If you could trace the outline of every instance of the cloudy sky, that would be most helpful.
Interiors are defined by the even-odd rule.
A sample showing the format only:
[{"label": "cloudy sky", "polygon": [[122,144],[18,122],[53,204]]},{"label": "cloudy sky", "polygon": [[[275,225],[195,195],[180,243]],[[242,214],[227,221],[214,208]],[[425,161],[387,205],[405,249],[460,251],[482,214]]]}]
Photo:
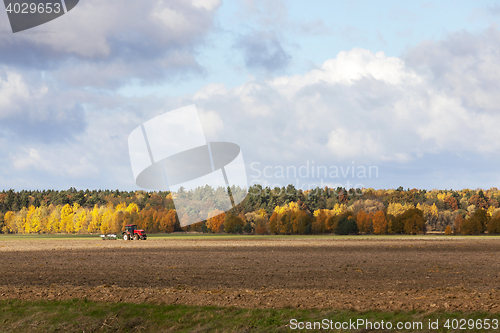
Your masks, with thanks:
[{"label": "cloudy sky", "polygon": [[128,153],[127,138],[132,130],[147,120],[165,112],[193,104],[198,108],[207,139],[237,143],[241,147],[247,169],[248,182],[267,185],[292,184],[304,188],[320,185],[360,186],[378,188],[491,188],[500,185],[500,3],[496,1],[356,1],[174,0],[170,1],[146,0],[80,0],[78,6],[62,17],[36,28],[13,34],[4,8],[0,12],[0,181],[2,189],[106,189],[136,190]]}]

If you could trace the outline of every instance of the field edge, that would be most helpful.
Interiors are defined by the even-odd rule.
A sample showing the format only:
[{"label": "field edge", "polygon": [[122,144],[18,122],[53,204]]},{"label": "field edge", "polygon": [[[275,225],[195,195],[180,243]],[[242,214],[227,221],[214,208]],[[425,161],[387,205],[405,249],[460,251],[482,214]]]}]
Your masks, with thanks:
[{"label": "field edge", "polygon": [[[111,303],[91,301],[86,299],[56,300],[42,300],[30,301],[11,299],[9,300],[0,300],[0,305],[2,332],[42,332],[53,331],[80,332],[84,331],[99,332],[117,331],[124,332],[163,332],[167,331],[184,332],[196,331],[239,332],[264,332],[315,331],[309,330],[292,329],[291,319],[295,319],[299,322],[321,322],[325,319],[342,323],[361,319],[369,322],[414,323],[422,322],[422,328],[401,330],[407,332],[446,332],[451,331],[443,326],[447,319],[483,321],[485,319],[500,320],[500,315],[481,311],[472,312],[420,311],[365,311],[326,309],[294,309],[290,308],[270,309],[255,309],[228,307],[160,304],[144,303]],[[439,321],[439,329],[428,329],[429,322],[435,322]],[[488,332],[494,330],[478,329],[467,329],[472,332]],[[363,328],[350,331],[362,331]]]}]

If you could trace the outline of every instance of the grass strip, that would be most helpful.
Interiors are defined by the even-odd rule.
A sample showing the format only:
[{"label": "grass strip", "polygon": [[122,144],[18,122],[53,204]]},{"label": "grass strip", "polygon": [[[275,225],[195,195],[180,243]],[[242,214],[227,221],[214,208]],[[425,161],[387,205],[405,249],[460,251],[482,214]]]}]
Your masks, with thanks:
[{"label": "grass strip", "polygon": [[[322,322],[325,318],[329,323],[356,321],[360,319],[370,321],[373,325],[390,322],[395,326],[398,322],[409,323],[414,327],[408,329],[397,329],[393,326],[390,330],[375,329],[372,331],[431,332],[492,332],[499,331],[492,326],[495,321],[500,321],[500,315],[484,312],[431,312],[425,313],[416,311],[404,312],[381,312],[375,311],[361,312],[340,310],[285,309],[245,309],[230,307],[142,304],[93,302],[83,299],[74,299],[65,301],[39,300],[40,301],[0,300],[0,332],[7,332],[291,332],[337,331],[348,332],[367,332],[365,325],[358,329],[335,329],[335,323],[332,329],[292,329],[290,319],[295,319],[299,322]],[[477,322],[485,323],[486,318],[492,327],[478,329]],[[435,323],[438,319],[438,329],[429,329],[429,322]],[[460,329],[461,320],[466,321],[465,329]],[[445,321],[449,319],[450,328],[444,327]],[[415,326],[416,322],[422,322],[422,327]],[[453,329],[453,318],[457,326]],[[472,330],[470,323],[474,323]]]}]

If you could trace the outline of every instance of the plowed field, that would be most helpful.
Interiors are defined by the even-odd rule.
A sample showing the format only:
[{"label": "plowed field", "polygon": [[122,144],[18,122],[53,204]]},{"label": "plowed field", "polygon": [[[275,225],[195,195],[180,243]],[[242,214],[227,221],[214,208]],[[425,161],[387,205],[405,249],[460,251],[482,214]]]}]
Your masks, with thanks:
[{"label": "plowed field", "polygon": [[483,310],[499,313],[500,291],[500,239],[491,238],[431,237],[400,239],[394,238],[368,239],[280,238],[211,239],[151,238],[146,241],[104,241],[97,239],[31,240],[9,240],[0,242],[0,299],[12,298],[25,299],[58,299],[81,298],[112,302],[151,302],[156,303],[256,307],[337,308],[363,310],[373,309],[386,310]]}]

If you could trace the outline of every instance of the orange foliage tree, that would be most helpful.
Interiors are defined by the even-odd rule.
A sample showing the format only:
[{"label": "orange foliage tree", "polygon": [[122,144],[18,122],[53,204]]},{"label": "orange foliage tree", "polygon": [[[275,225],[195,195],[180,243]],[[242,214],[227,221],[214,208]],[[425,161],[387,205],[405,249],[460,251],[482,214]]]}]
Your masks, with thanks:
[{"label": "orange foliage tree", "polygon": [[457,234],[461,234],[461,230],[462,226],[464,220],[462,214],[459,213],[456,217],[454,223],[454,233]]},{"label": "orange foliage tree", "polygon": [[206,227],[215,233],[220,233],[222,232],[224,227],[225,213],[217,209],[216,210],[209,213],[210,218],[207,220]]},{"label": "orange foliage tree", "polygon": [[452,234],[452,230],[450,225],[447,225],[446,229],[445,230],[445,235],[450,235]]},{"label": "orange foliage tree", "polygon": [[378,211],[374,214],[373,219],[373,230],[374,234],[386,234],[388,229],[388,222],[385,213],[382,211]]},{"label": "orange foliage tree", "polygon": [[370,213],[366,213],[362,210],[360,210],[357,215],[356,221],[357,221],[358,228],[360,232],[368,233],[369,234],[373,232],[373,219],[374,215],[371,211]]}]

